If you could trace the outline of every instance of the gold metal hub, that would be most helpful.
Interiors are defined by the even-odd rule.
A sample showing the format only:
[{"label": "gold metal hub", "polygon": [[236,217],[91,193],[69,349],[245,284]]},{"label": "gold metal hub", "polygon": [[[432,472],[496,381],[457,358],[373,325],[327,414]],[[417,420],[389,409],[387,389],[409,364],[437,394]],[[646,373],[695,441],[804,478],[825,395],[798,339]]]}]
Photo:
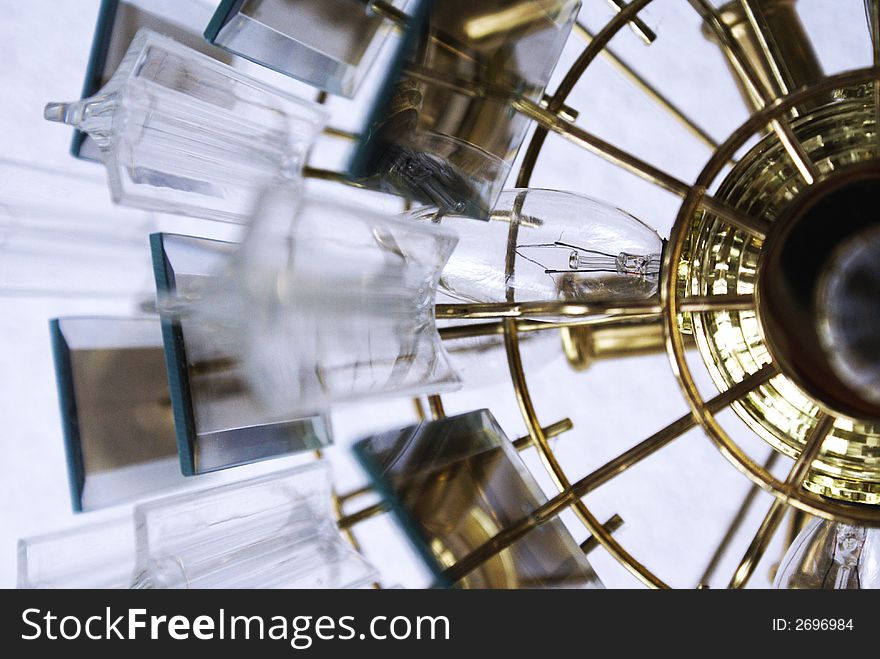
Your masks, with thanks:
[{"label": "gold metal hub", "polygon": [[704,361],[718,387],[725,390],[770,362],[782,372],[732,406],[740,417],[775,449],[795,459],[824,412],[834,411],[836,420],[804,484],[811,492],[851,502],[880,504],[880,430],[875,407],[866,408],[830,381],[823,383],[819,349],[801,336],[816,323],[805,308],[798,312],[791,297],[780,294],[780,281],[799,278],[799,267],[807,284],[818,275],[808,274],[807,262],[822,256],[820,247],[789,248],[789,239],[811,226],[810,240],[801,244],[822,243],[822,232],[826,232],[829,249],[839,219],[824,211],[828,220],[823,228],[816,210],[837,191],[854,190],[852,181],[876,180],[876,129],[872,85],[837,90],[832,101],[790,122],[809,160],[817,166],[818,178],[812,185],[799,175],[776,134],[767,135],[734,166],[713,196],[720,201],[752,217],[764,218],[772,226],[766,241],[732,227],[710,212],[701,212],[694,221],[679,263],[679,285],[686,296],[728,294],[757,295],[759,310],[710,311],[682,319],[691,324]]}]

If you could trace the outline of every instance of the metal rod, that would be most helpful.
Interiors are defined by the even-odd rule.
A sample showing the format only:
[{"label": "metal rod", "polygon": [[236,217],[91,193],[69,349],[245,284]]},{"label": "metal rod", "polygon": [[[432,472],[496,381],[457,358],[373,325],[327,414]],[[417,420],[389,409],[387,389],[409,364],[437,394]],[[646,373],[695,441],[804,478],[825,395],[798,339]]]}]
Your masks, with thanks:
[{"label": "metal rod", "polygon": [[[865,0],[866,17],[872,44],[873,64],[875,68],[880,68],[880,0]],[[880,80],[873,81],[873,94],[875,126],[880,126]],[[875,153],[875,157],[880,158],[880,133],[875,129],[876,138]]]},{"label": "metal rod", "polygon": [[804,445],[787,478],[786,483],[790,488],[799,489],[802,485],[813,462],[817,457],[825,440],[832,429],[836,419],[832,416],[821,412],[815,426],[808,434]]},{"label": "metal rod", "polygon": [[303,167],[302,173],[304,178],[309,178],[337,182],[357,188],[366,189],[369,187],[363,183],[351,178],[346,174],[342,172],[309,166]]},{"label": "metal rod", "polygon": [[381,501],[357,512],[339,518],[338,522],[338,527],[342,530],[346,530],[359,523],[367,519],[380,515],[388,510],[387,502]]},{"label": "metal rod", "polygon": [[[648,45],[652,44],[656,40],[657,36],[652,29],[647,26],[638,16],[634,16],[628,23],[633,32],[638,36]],[[608,4],[619,13],[626,9],[628,3],[623,0],[608,0]]]},{"label": "metal rod", "polygon": [[442,419],[446,416],[442,400],[439,394],[428,396],[429,408],[433,419],[436,420]]},{"label": "metal rod", "polygon": [[[604,325],[613,325],[621,321],[616,317],[598,317],[596,318],[568,319],[561,321],[556,321],[517,319],[517,331],[521,333],[561,329],[568,327],[579,327],[587,325],[600,328]],[[503,321],[493,321],[491,322],[456,325],[438,328],[441,339],[450,340],[503,334]],[[659,314],[649,314],[633,315],[626,317],[631,320],[646,320],[659,321]]]},{"label": "metal rod", "polygon": [[335,137],[349,141],[358,141],[362,136],[353,132],[334,127],[329,126],[324,128],[323,133],[328,136]]},{"label": "metal rod", "polygon": [[[701,142],[711,150],[715,150],[719,145],[710,135],[659,90],[643,78],[610,48],[606,47],[602,52],[603,56],[621,73],[661,108],[667,112]],[[573,30],[588,43],[594,39],[594,34],[584,25],[579,21],[574,24]]]},{"label": "metal rod", "polygon": [[[528,532],[553,518],[570,506],[575,505],[588,493],[664,447],[696,425],[693,414],[688,414],[673,422],[650,437],[575,483],[563,485],[561,492],[527,516],[507,527],[468,554],[446,570],[446,576],[453,582],[458,581],[487,560],[520,539]],[[705,403],[714,414],[755,389],[776,374],[776,368],[768,365]],[[547,440],[542,433],[537,433],[539,442]],[[520,402],[530,408],[531,402],[527,399]],[[556,461],[551,452],[547,459]],[[515,370],[512,360],[511,371]]]},{"label": "metal rod", "polygon": [[759,528],[737,568],[727,588],[736,589],[744,587],[756,568],[758,563],[764,554],[777,529],[786,509],[785,501],[777,498],[772,503]]},{"label": "metal rod", "polygon": [[[699,580],[698,584],[709,584],[720,562],[742,525],[761,491],[760,487],[752,482],[747,493],[711,558]],[[778,461],[780,454],[773,450],[763,466],[765,470],[771,470]]]},{"label": "metal rod", "polygon": [[[756,72],[751,67],[740,46],[732,37],[729,30],[720,18],[716,9],[705,0],[689,0],[690,4],[705,22],[714,35],[722,49],[746,87],[750,96],[756,100],[761,107],[773,105],[777,100],[766,96]],[[771,121],[769,126],[776,134],[799,173],[808,185],[812,185],[821,173],[808,156],[786,120],[777,118]]]},{"label": "metal rod", "polygon": [[690,191],[690,186],[682,181],[585,130],[561,118],[549,110],[525,98],[516,98],[511,100],[514,109],[540,123],[542,128],[558,134],[575,144],[662,188],[683,197]]},{"label": "metal rod", "polygon": [[[603,524],[604,529],[609,533],[613,533],[623,526],[624,521],[619,514],[615,514]],[[592,536],[591,536],[579,545],[584,554],[587,555],[600,546],[599,542]]]},{"label": "metal rod", "polygon": [[427,417],[422,400],[419,398],[414,398],[413,402],[416,414],[419,421],[425,421]]},{"label": "metal rod", "polygon": [[373,487],[370,485],[366,485],[359,488],[349,492],[337,496],[340,502],[340,503],[344,504],[352,499],[360,497],[373,491]]},{"label": "metal rod", "polygon": [[[545,436],[549,439],[560,435],[572,429],[573,424],[570,418],[565,418],[542,429]],[[515,439],[512,443],[514,448],[518,451],[528,448],[534,444],[531,435],[526,435]]]},{"label": "metal rod", "polygon": [[872,43],[873,63],[875,67],[880,67],[880,0],[865,0],[866,17],[870,36]]},{"label": "metal rod", "polygon": [[[606,302],[546,301],[446,304],[438,304],[435,308],[436,319],[472,319],[537,317],[638,316],[659,314],[663,311],[657,299],[634,299]],[[750,294],[718,294],[720,295],[690,296],[680,301],[678,306],[680,311],[690,313],[749,310],[754,308],[754,296]]]},{"label": "metal rod", "polygon": [[[637,13],[652,0],[633,0],[607,23],[594,37],[568,71],[554,93],[552,102],[548,109],[554,112],[561,107],[585,71],[592,62],[607,46],[611,39],[625,23],[637,17]],[[535,130],[525,153],[516,183],[517,188],[527,188],[539,154],[547,136],[547,129],[539,125]]]},{"label": "metal rod", "polygon": [[[756,534],[739,564],[728,587],[733,588],[741,588],[745,586],[770,543],[786,511],[787,502],[785,498],[777,497],[773,502]],[[817,456],[825,439],[833,426],[835,420],[833,416],[822,413],[816,424],[807,436],[804,447],[792,468],[786,481],[788,495],[793,488],[800,488],[813,461]]]},{"label": "metal rod", "polygon": [[705,189],[701,189],[698,203],[704,207],[706,211],[714,215],[738,229],[746,232],[764,241],[771,225],[766,219],[747,215],[707,195]]}]

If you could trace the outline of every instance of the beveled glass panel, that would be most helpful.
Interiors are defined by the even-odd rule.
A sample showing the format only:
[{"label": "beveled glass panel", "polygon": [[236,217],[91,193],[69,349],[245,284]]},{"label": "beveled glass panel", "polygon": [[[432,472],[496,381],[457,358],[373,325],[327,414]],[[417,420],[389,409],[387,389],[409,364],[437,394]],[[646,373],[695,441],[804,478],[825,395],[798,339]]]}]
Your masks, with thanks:
[{"label": "beveled glass panel", "polygon": [[[182,469],[188,475],[207,472],[326,446],[332,442],[330,419],[323,416],[282,420],[271,418],[255,399],[245,380],[241,362],[210,341],[210,336],[196,330],[189,319],[164,318],[162,327]],[[154,234],[151,239],[158,294],[163,298],[186,297],[198,292],[204,281],[222,268],[236,246],[231,243],[173,234]]]},{"label": "beveled glass panel", "polygon": [[[355,452],[391,505],[403,528],[441,585],[450,586],[443,571],[509,526],[527,516],[546,500],[538,485],[489,411],[481,410],[380,434],[355,444]],[[556,518],[532,530],[462,579],[458,586],[478,588],[602,587],[601,583],[562,521]]]},{"label": "beveled glass panel", "polygon": [[[223,0],[205,32],[205,39],[228,51],[332,93],[348,97],[354,96],[394,25],[368,10],[367,3],[350,0]],[[389,5],[403,9],[410,3],[405,0],[390,0]]]},{"label": "beveled glass panel", "polygon": [[515,111],[512,102],[516,97],[539,103],[580,7],[580,0],[447,0],[433,3],[428,20],[427,37],[421,37],[385,110],[378,114],[365,142],[351,164],[355,177],[373,177],[373,185],[445,210],[485,219],[500,194],[529,126],[529,119]]},{"label": "beveled glass panel", "polygon": [[177,448],[158,319],[76,317],[51,320],[50,324],[73,507],[77,512],[113,505],[185,483],[177,465]]}]

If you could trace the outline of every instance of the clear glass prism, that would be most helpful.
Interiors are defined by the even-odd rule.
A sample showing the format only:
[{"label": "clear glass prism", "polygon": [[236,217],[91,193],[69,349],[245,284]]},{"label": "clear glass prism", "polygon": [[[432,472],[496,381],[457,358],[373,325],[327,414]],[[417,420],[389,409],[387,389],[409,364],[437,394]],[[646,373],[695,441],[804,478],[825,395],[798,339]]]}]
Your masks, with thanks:
[{"label": "clear glass prism", "polygon": [[[220,470],[239,465],[325,447],[333,441],[330,420],[327,416],[278,419],[269,418],[247,385],[241,361],[230,357],[223,348],[210,343],[211,335],[203,333],[187,319],[163,318],[162,333],[173,409],[183,472],[188,475]],[[205,279],[214,275],[234,253],[237,244],[189,236],[161,233],[150,236],[158,294],[168,299],[185,299],[199,291]]]},{"label": "clear glass prism", "polygon": [[133,524],[129,515],[117,519],[19,540],[18,545],[18,570],[17,587],[21,589],[125,589],[130,587],[135,565],[135,541]]},{"label": "clear glass prism", "polygon": [[375,581],[375,571],[339,534],[332,507],[329,465],[322,461],[315,462],[251,480],[140,505],[135,509],[137,572],[134,588],[343,588],[364,587]]},{"label": "clear glass prism", "polygon": [[149,30],[141,29],[133,41],[115,74],[96,96],[71,103],[49,103],[43,112],[46,119],[71,125],[89,134],[101,151],[113,200],[123,205],[230,222],[244,222],[259,189],[269,184],[298,179],[313,141],[323,128],[327,116],[320,107],[275,89],[205,55]]},{"label": "clear glass prism", "polygon": [[322,413],[338,402],[382,395],[416,395],[456,389],[460,380],[450,365],[435,324],[434,300],[438,277],[456,242],[455,236],[444,229],[405,221],[367,208],[300,194],[300,189],[293,186],[266,190],[243,244],[226,270],[204,281],[201,291],[193,290],[178,312],[195,330],[206,334],[199,340],[240,361],[247,382],[271,418],[293,418]]}]

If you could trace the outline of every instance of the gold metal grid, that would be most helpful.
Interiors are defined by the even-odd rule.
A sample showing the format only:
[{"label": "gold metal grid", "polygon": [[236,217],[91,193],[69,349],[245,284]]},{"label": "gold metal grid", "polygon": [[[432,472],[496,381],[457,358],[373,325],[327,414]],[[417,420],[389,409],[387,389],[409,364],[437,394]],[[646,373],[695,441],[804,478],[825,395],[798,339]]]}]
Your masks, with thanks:
[{"label": "gold metal grid", "polygon": [[[518,448],[534,445],[559,492],[526,518],[505,529],[447,569],[447,577],[456,582],[533,529],[571,508],[592,536],[584,545],[600,545],[646,586],[666,589],[668,585],[627,551],[611,534],[619,522],[600,523],[583,500],[584,496],[671,443],[698,424],[729,462],[758,486],[776,497],[731,579],[729,587],[744,587],[789,508],[830,519],[880,527],[880,507],[856,506],[814,495],[801,486],[835,419],[827,413],[821,416],[785,480],[774,478],[767,465],[759,465],[731,439],[716,415],[776,375],[778,369],[770,363],[707,401],[700,394],[684,354],[686,343],[679,324],[681,314],[758,309],[755,295],[687,295],[677,287],[677,267],[693,222],[703,211],[763,241],[770,225],[761,218],[751,217],[713,198],[706,190],[751,136],[768,129],[775,134],[802,180],[809,186],[821,176],[787,122],[793,107],[841,88],[880,81],[880,0],[871,1],[874,66],[829,77],[806,89],[787,90],[782,98],[768,98],[743,53],[714,8],[705,0],[687,0],[711,31],[760,108],[721,145],[606,48],[623,26],[638,20],[638,13],[653,0],[633,0],[630,4],[614,3],[620,11],[595,36],[580,24],[574,31],[589,42],[554,92],[541,105],[516,96],[510,99],[514,108],[537,122],[517,179],[517,187],[527,187],[548,132],[554,132],[659,187],[683,198],[665,255],[659,300],[636,300],[603,304],[564,302],[513,302],[490,304],[437,304],[437,319],[486,319],[492,322],[443,328],[440,335],[447,338],[503,333],[514,391],[529,435],[516,441]],[[586,476],[572,483],[551,449],[547,438],[571,427],[569,419],[543,428],[533,405],[519,351],[519,332],[602,322],[606,318],[662,318],[669,361],[691,411]],[[694,184],[688,184],[576,126],[567,116],[565,101],[589,66],[603,53],[654,101],[714,151]],[[759,36],[766,33],[761,11],[755,0],[740,0],[746,16]],[[743,518],[737,515],[705,574],[709,574]],[[437,395],[429,399],[433,417],[443,416],[442,403]],[[880,118],[880,84],[873,84],[876,117]],[[533,320],[541,316],[567,319],[548,323]],[[512,274],[513,262],[508,258],[508,275]]]}]

